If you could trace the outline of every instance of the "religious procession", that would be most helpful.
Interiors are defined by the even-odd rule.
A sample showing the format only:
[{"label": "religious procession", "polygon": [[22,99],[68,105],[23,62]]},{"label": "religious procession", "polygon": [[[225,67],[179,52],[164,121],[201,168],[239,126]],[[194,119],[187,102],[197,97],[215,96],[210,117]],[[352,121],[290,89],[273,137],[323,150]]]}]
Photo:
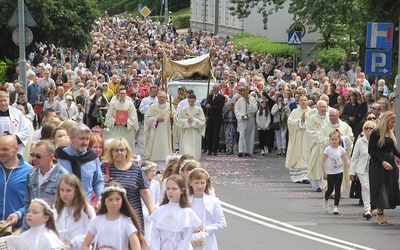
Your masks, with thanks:
[{"label": "religious procession", "polygon": [[[218,249],[217,233],[228,226],[217,194],[211,184],[212,177],[200,161],[206,158],[218,160],[222,154],[241,158],[283,156],[292,182],[308,183],[317,192],[324,192],[323,209],[330,211],[328,199],[334,196],[333,214],[339,214],[340,193],[358,183],[364,218],[369,219],[376,214],[379,225],[388,225],[383,209],[392,209],[400,204],[398,168],[394,156],[400,157],[393,131],[396,120],[394,98],[384,80],[370,83],[358,65],[350,65],[344,56],[339,69],[323,65],[321,61],[300,62],[295,66],[291,56],[276,58],[270,54],[249,51],[246,46],[239,48],[230,41],[206,32],[188,31],[179,35],[173,25],[147,19],[103,16],[92,30],[93,43],[82,51],[57,48],[50,44],[38,44],[27,64],[27,91],[22,90],[17,67],[12,82],[5,83],[0,90],[1,141],[0,152],[0,184],[5,192],[0,193],[4,233],[17,249]],[[175,93],[168,93],[168,82],[173,78],[188,78],[203,76],[203,90],[192,89],[182,84]],[[105,139],[106,132],[111,134],[111,138]]]}]

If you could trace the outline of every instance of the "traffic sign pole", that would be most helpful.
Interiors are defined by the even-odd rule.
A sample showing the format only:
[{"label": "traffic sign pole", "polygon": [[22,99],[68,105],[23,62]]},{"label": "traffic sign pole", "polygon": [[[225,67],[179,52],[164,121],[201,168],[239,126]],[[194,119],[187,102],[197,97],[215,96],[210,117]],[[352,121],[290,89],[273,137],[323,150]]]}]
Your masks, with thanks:
[{"label": "traffic sign pole", "polygon": [[27,82],[26,71],[25,40],[25,28],[24,7],[24,0],[18,0],[18,5],[19,35],[19,72],[20,84],[22,85],[22,89],[27,93]]}]

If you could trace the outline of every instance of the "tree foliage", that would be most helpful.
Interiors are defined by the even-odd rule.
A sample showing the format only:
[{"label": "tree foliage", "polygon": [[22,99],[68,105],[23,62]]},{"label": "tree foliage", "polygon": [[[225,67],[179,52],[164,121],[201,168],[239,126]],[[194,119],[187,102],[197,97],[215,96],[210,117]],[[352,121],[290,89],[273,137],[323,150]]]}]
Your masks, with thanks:
[{"label": "tree foliage", "polygon": [[[148,8],[152,10],[153,13],[151,14],[155,15],[159,14],[162,6],[162,13],[164,13],[164,6],[165,5],[161,6],[162,0],[141,0],[138,2],[142,3],[143,6],[147,6]],[[185,8],[190,7],[190,0],[168,0],[168,7],[169,11],[175,12],[181,9]]]},{"label": "tree foliage", "polygon": [[268,16],[281,9],[287,4],[289,4],[289,13],[293,14],[295,23],[305,24],[311,32],[316,31],[322,34],[322,39],[318,44],[320,48],[329,48],[339,46],[349,52],[354,50],[355,45],[359,45],[365,42],[365,37],[366,23],[371,21],[388,22],[398,23],[399,11],[398,4],[398,0],[381,0],[377,2],[376,0],[230,0],[232,4],[230,8],[233,14],[240,18],[248,17],[254,9],[263,16],[264,30],[268,28]]},{"label": "tree foliage", "polygon": [[[30,27],[33,33],[33,44],[36,42],[44,42],[51,43],[57,46],[67,47],[81,49],[91,40],[90,32],[95,19],[101,14],[96,8],[95,0],[25,0],[26,6],[37,23],[37,27]],[[15,59],[18,55],[18,47],[12,41],[11,35],[14,28],[8,26],[7,22],[18,5],[18,1],[0,0],[0,31],[0,47],[9,49],[0,51],[0,58],[6,57]]]}]

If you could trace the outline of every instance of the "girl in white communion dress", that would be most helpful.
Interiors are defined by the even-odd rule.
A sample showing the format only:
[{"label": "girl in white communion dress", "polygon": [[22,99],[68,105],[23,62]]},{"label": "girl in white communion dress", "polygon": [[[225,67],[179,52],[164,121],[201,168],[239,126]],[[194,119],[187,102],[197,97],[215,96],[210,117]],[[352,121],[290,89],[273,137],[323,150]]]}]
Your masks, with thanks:
[{"label": "girl in white communion dress", "polygon": [[26,221],[30,228],[19,236],[14,245],[15,249],[20,250],[33,250],[52,249],[59,250],[63,249],[64,245],[62,241],[58,237],[55,225],[54,215],[55,213],[53,209],[51,204],[46,200],[37,198],[37,199],[32,200],[27,212],[26,217]]},{"label": "girl in white communion dress", "polygon": [[58,217],[56,221],[57,230],[60,238],[64,243],[65,245],[69,246],[71,250],[80,250],[86,235],[90,223],[96,216],[94,208],[87,202],[79,180],[74,174],[68,174],[61,179],[58,185],[55,200],[55,207],[57,211]]}]

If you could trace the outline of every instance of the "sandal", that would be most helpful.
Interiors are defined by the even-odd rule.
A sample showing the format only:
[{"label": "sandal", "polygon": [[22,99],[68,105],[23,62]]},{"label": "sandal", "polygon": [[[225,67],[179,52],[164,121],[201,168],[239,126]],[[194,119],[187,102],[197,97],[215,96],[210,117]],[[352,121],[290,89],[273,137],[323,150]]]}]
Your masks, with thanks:
[{"label": "sandal", "polygon": [[385,225],[383,226],[389,225],[389,224],[383,214],[384,213],[378,213],[377,215],[378,225]]}]

